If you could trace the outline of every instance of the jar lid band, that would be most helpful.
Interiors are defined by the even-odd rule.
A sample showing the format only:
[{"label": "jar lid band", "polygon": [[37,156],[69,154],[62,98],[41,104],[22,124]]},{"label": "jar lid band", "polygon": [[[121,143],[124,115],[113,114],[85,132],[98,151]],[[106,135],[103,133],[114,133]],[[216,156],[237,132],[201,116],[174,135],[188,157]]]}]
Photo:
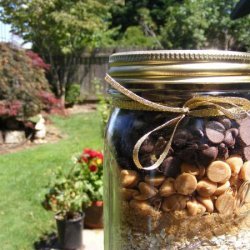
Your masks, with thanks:
[{"label": "jar lid band", "polygon": [[135,51],[116,53],[110,56],[109,61],[110,65],[127,64],[132,64],[138,62],[145,64],[157,64],[169,62],[180,62],[201,61],[208,61],[212,62],[216,61],[221,62],[230,62],[250,63],[250,53],[242,52],[231,51],[213,50],[154,50],[148,51]]},{"label": "jar lid band", "polygon": [[133,84],[138,85],[139,89],[147,88],[150,84],[155,86],[157,88],[166,88],[166,85],[185,84],[194,84],[194,85],[207,83],[210,84],[224,84],[239,83],[243,84],[250,83],[250,53],[222,51],[208,51],[147,51],[135,52],[119,53],[111,55],[109,61],[109,75],[117,80],[128,88],[133,88]]}]

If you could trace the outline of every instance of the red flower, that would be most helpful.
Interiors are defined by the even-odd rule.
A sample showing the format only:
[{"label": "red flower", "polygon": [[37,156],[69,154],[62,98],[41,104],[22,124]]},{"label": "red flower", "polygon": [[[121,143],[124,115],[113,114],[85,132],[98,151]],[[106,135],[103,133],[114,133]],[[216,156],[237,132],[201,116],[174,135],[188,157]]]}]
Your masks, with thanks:
[{"label": "red flower", "polygon": [[83,154],[85,155],[89,155],[90,158],[98,158],[102,160],[103,160],[103,154],[101,152],[97,151],[87,148],[83,150]]},{"label": "red flower", "polygon": [[93,151],[91,149],[87,148],[83,150],[83,153],[86,154],[91,155],[89,154]]},{"label": "red flower", "polygon": [[98,151],[96,157],[102,160],[103,160],[103,154],[99,152]]},{"label": "red flower", "polygon": [[96,158],[103,159],[103,157],[102,153],[101,153],[97,151],[92,151],[91,153],[91,157],[94,158]]},{"label": "red flower", "polygon": [[96,165],[90,165],[89,168],[90,171],[93,172],[97,172],[98,169]]},{"label": "red flower", "polygon": [[87,163],[88,162],[88,158],[83,155],[82,157],[81,155],[81,162],[83,162]]},{"label": "red flower", "polygon": [[93,150],[90,152],[90,157],[93,158],[95,158],[97,154],[97,152]]}]

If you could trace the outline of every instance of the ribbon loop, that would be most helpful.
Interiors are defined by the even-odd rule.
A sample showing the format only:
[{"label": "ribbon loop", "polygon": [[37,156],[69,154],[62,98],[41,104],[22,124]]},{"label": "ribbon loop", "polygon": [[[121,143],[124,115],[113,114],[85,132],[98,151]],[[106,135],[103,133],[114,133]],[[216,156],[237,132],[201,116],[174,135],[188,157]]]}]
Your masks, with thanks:
[{"label": "ribbon loop", "polygon": [[[166,157],[171,147],[172,141],[176,130],[178,126],[181,121],[185,116],[184,114],[182,115],[172,119],[165,123],[159,126],[151,131],[147,133],[138,140],[134,147],[133,153],[133,157],[135,165],[140,169],[149,170],[153,170],[159,167]],[[148,136],[154,132],[163,128],[171,126],[171,125],[175,125],[174,128],[174,129],[168,142],[163,152],[154,164],[148,167],[143,167],[140,162],[139,157],[139,151],[141,146]]]},{"label": "ribbon loop", "polygon": [[[184,103],[183,107],[173,107],[150,101],[139,96],[133,92],[124,87],[107,74],[105,80],[115,89],[133,101],[126,102],[122,101],[116,101],[116,106],[131,109],[134,105],[134,107],[139,105],[139,109],[144,110],[162,111],[163,112],[177,113],[179,115],[177,117],[170,120],[150,131],[141,137],[137,142],[134,147],[133,154],[133,159],[136,166],[140,169],[149,170],[153,170],[159,167],[164,160],[167,156],[170,149],[176,131],[179,125],[182,120],[186,115],[190,115],[196,117],[214,117],[223,115],[231,119],[242,119],[249,115],[250,105],[250,101],[244,98],[238,97],[212,96],[195,96],[190,99]],[[160,156],[153,165],[147,167],[143,167],[140,162],[139,157],[139,151],[141,146],[150,134],[160,129],[173,126],[174,124],[174,127],[169,140],[165,148]]]}]

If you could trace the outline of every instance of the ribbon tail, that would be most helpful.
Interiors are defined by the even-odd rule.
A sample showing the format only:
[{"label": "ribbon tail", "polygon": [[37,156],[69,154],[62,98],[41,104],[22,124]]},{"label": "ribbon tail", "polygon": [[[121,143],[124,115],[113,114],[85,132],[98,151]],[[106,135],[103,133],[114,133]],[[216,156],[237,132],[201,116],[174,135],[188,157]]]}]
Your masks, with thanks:
[{"label": "ribbon tail", "polygon": [[[185,114],[182,115],[172,119],[165,123],[159,126],[151,131],[147,133],[138,140],[134,147],[133,152],[133,160],[137,168],[145,170],[153,170],[159,167],[162,163],[168,154],[169,150],[170,150],[175,133],[178,126],[181,121],[185,116]],[[163,152],[157,160],[153,165],[147,167],[143,167],[140,162],[139,157],[139,151],[141,146],[148,136],[152,133],[165,127],[172,126],[170,125],[175,124],[175,126],[170,138]]]}]

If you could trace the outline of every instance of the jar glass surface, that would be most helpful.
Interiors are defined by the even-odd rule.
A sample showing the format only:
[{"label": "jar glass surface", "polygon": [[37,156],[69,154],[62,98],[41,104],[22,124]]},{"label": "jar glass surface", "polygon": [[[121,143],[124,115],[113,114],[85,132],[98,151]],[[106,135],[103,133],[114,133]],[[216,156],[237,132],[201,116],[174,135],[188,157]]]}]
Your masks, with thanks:
[{"label": "jar glass surface", "polygon": [[[201,117],[186,115],[179,124],[173,123],[155,131],[156,128],[176,118],[179,114],[166,112],[124,109],[115,107],[112,112],[106,132],[104,181],[105,213],[105,250],[155,249],[248,249],[250,242],[250,219],[249,215],[250,203],[249,187],[250,175],[250,119],[247,114],[243,119],[233,119],[226,116],[211,116]],[[154,101],[164,100],[165,105],[177,107],[182,107],[185,102],[194,96],[200,96],[207,95],[219,97],[229,96],[250,99],[250,90],[233,88],[225,90],[211,89],[205,92],[198,89],[169,91],[150,90],[136,93],[147,99]],[[140,169],[135,163],[134,154],[135,145],[140,138],[150,132],[143,140],[138,150],[139,163],[146,169]],[[172,135],[173,136],[168,153],[157,168],[149,170],[146,168],[154,164],[166,149]]]}]

